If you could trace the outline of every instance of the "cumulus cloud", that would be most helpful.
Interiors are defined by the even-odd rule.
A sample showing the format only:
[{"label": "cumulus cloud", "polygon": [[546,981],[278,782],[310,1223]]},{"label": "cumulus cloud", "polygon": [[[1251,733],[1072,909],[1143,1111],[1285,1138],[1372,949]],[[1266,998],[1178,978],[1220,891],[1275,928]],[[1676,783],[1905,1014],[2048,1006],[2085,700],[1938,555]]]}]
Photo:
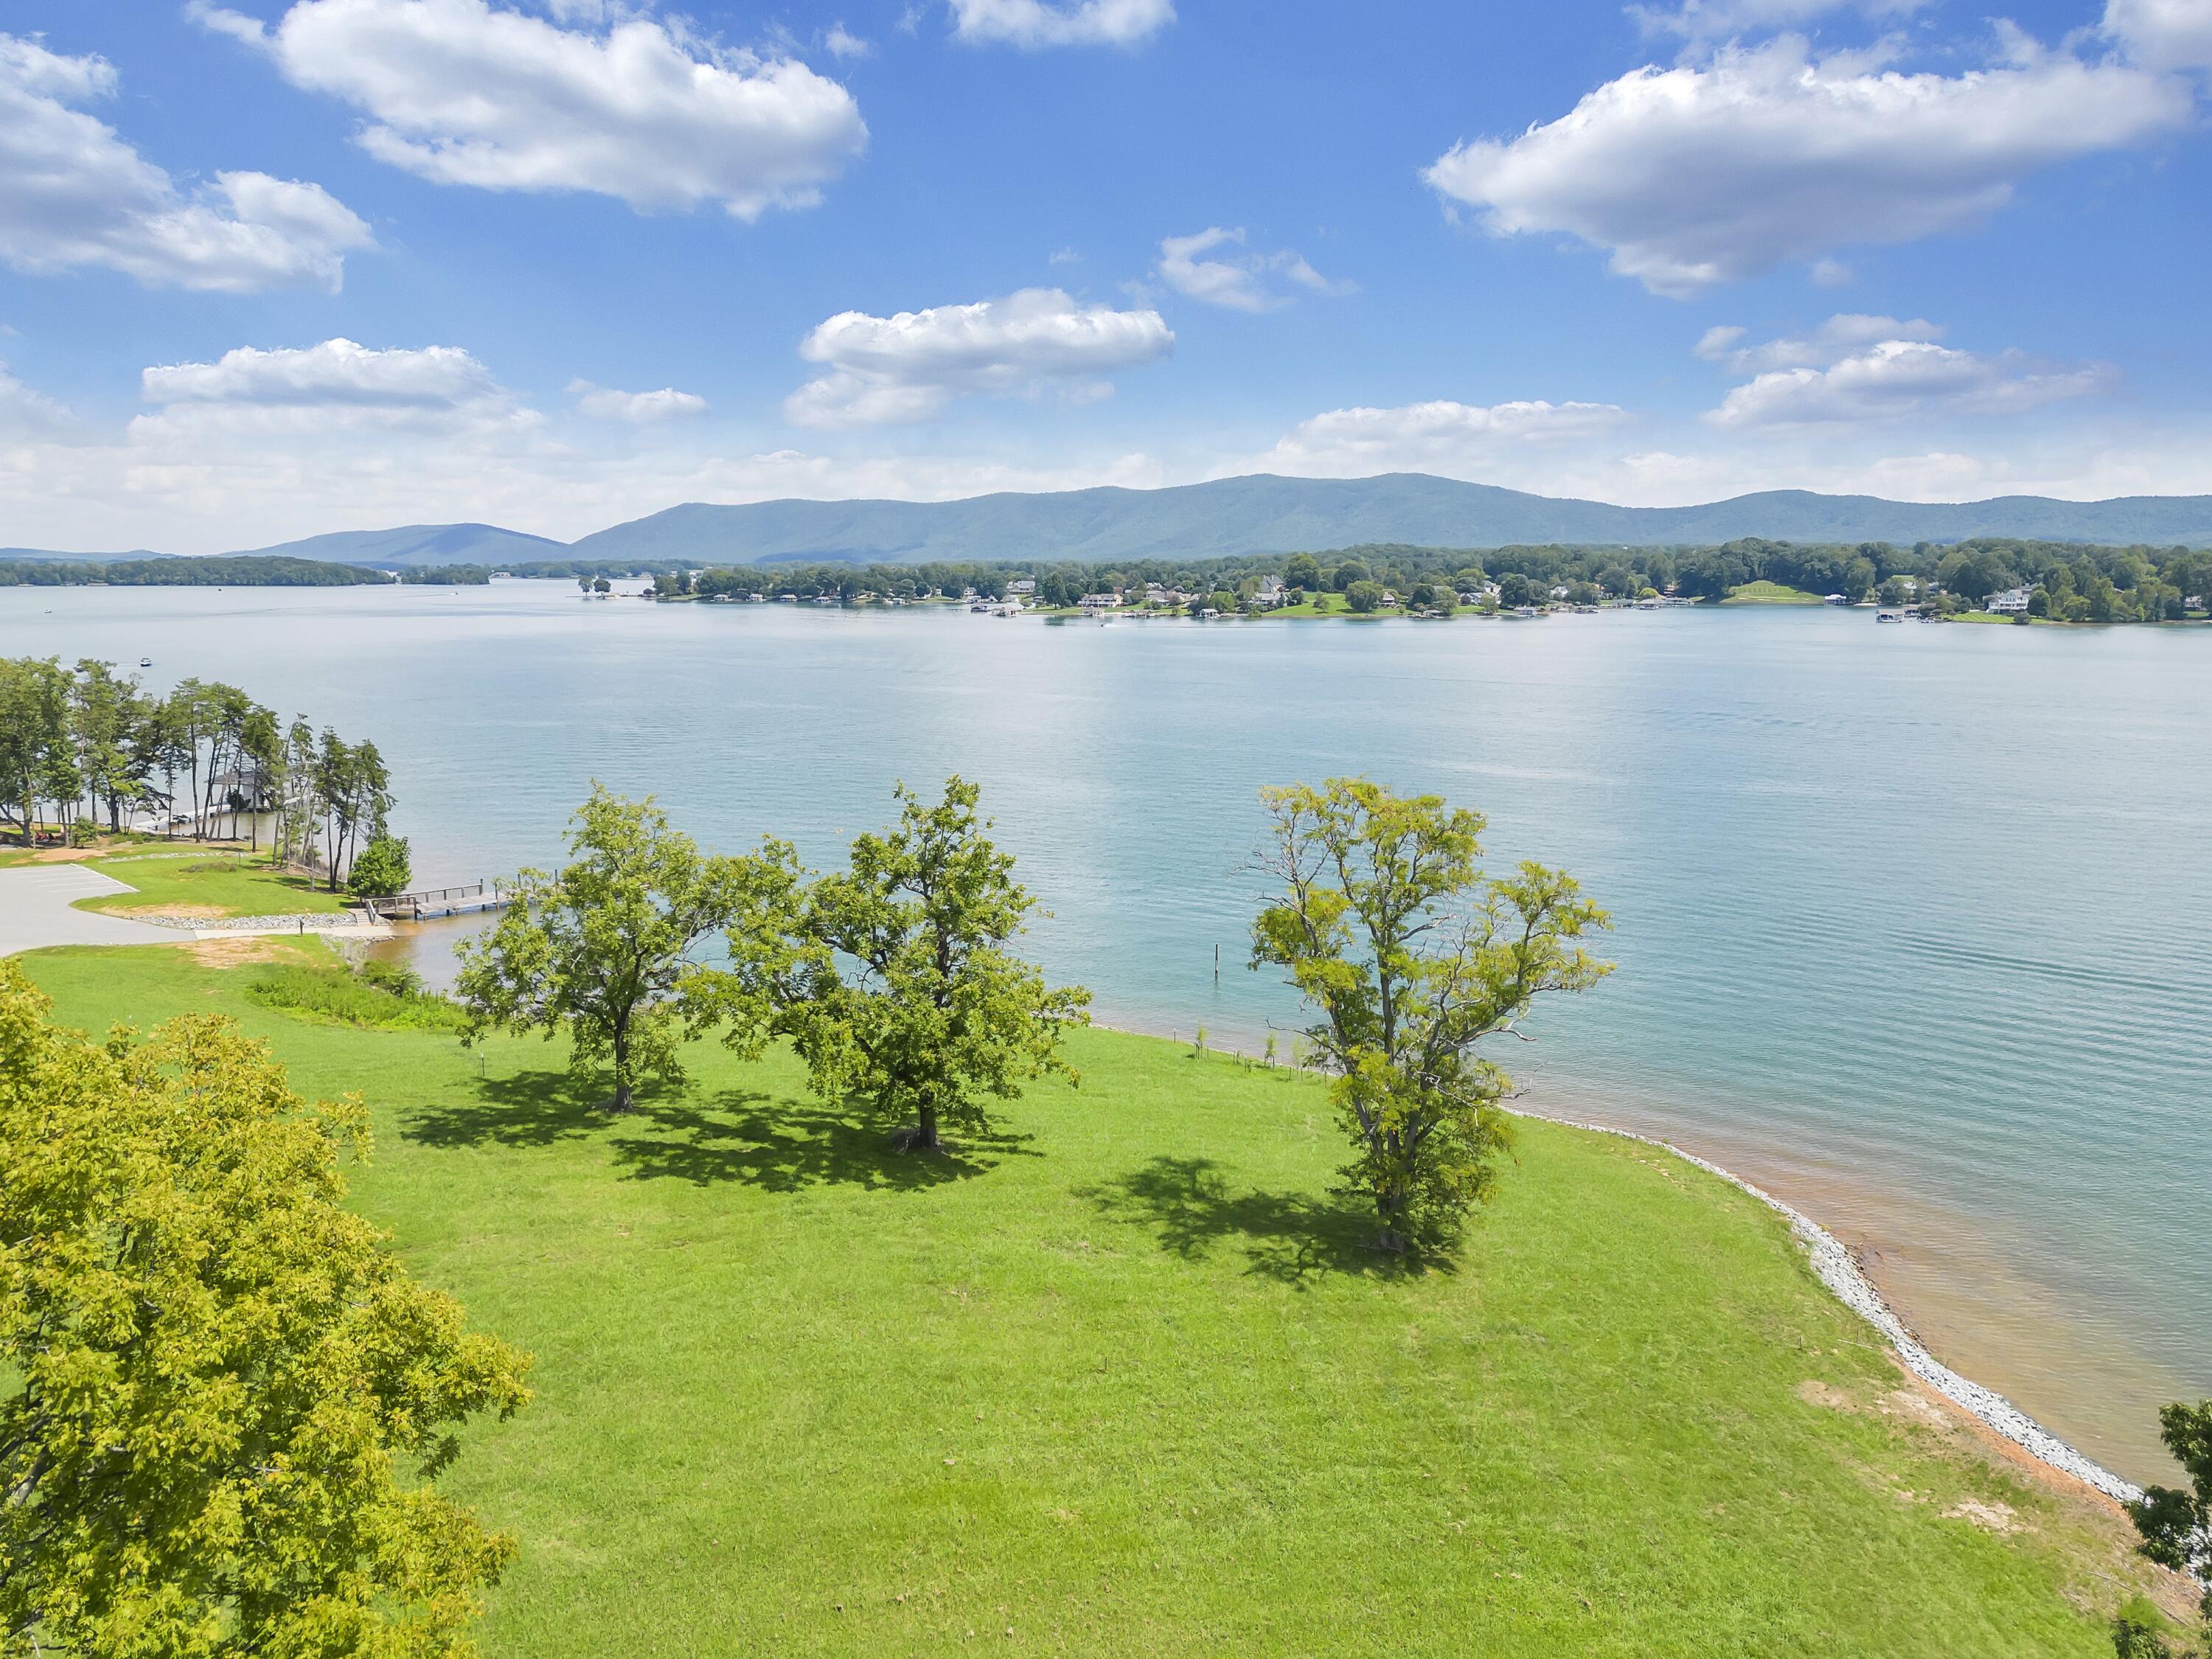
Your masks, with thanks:
[{"label": "cumulus cloud", "polygon": [[1568,114],[1510,139],[1462,142],[1424,172],[1426,181],[1450,203],[1476,210],[1492,234],[1565,233],[1610,251],[1612,269],[1662,295],[1683,296],[1793,260],[1815,261],[1845,244],[1903,242],[1952,229],[2000,208],[2027,173],[2071,158],[2141,144],[2191,123],[2194,102],[2185,86],[2135,67],[2014,48],[2015,62],[1954,76],[1882,70],[1861,58],[1811,58],[1802,40],[1785,39],[1757,49],[1724,48],[1706,64],[1636,70],[1589,93]]},{"label": "cumulus cloud", "polygon": [[2103,26],[2106,34],[2121,42],[2136,61],[2153,70],[2212,70],[2212,4],[2206,0],[2109,0]]},{"label": "cumulus cloud", "polygon": [[629,392],[597,386],[586,380],[576,380],[568,388],[580,412],[595,418],[644,425],[703,414],[708,406],[703,398],[669,387],[642,392]]},{"label": "cumulus cloud", "polygon": [[20,270],[40,274],[91,265],[122,271],[143,283],[241,294],[304,283],[337,291],[345,253],[373,245],[368,226],[319,186],[249,171],[224,172],[188,195],[163,168],[147,161],[112,129],[78,106],[112,96],[118,84],[113,69],[101,58],[58,56],[32,41],[0,33],[0,258]]},{"label": "cumulus cloud", "polygon": [[1310,476],[1362,476],[1395,471],[1458,472],[1513,448],[1595,436],[1613,430],[1628,418],[1625,410],[1613,404],[1575,402],[1522,401],[1477,407],[1446,399],[1392,408],[1354,407],[1327,411],[1303,422],[1279,441],[1260,465],[1266,470]]},{"label": "cumulus cloud", "polygon": [[[1162,281],[1178,293],[1209,304],[1257,313],[1290,304],[1290,298],[1273,287],[1270,280],[1274,275],[1312,292],[1334,296],[1356,290],[1350,282],[1334,282],[1317,272],[1304,258],[1290,249],[1269,253],[1245,252],[1246,237],[1243,229],[1213,227],[1193,235],[1163,239],[1155,272]],[[1238,250],[1222,258],[1223,250]]]},{"label": "cumulus cloud", "polygon": [[616,13],[603,27],[572,28],[479,0],[298,0],[273,27],[203,3],[195,13],[208,25],[252,43],[296,86],[338,96],[368,114],[357,141],[372,155],[434,182],[504,191],[594,192],[619,198],[639,210],[692,208],[709,201],[748,221],[771,207],[805,207],[865,148],[867,131],[847,89],[794,60],[708,48],[681,30],[643,16]]},{"label": "cumulus cloud", "polygon": [[823,45],[832,55],[841,59],[872,56],[873,46],[868,40],[849,31],[840,21],[833,23],[823,37]]},{"label": "cumulus cloud", "polygon": [[2057,370],[2035,366],[2018,352],[1984,356],[1919,340],[1883,340],[1823,368],[1802,367],[1771,370],[1732,390],[1706,419],[1719,427],[1741,428],[1893,422],[1903,417],[1937,414],[1979,416],[2024,414],[2060,401],[2106,391],[2116,377],[2102,364]]},{"label": "cumulus cloud", "polygon": [[853,310],[831,317],[811,331],[799,348],[800,356],[831,371],[793,392],[784,405],[787,418],[804,426],[849,426],[913,421],[927,417],[960,394],[1033,395],[1049,385],[1085,396],[1105,390],[1099,377],[1165,356],[1175,338],[1157,311],[1080,305],[1059,289],[1028,289],[999,299],[879,317]]},{"label": "cumulus cloud", "polygon": [[1140,45],[1176,19],[1172,0],[1067,0],[1061,3],[1047,3],[1047,0],[950,0],[956,37],[968,41],[1006,43],[1030,49],[1064,46],[1103,46],[1132,47]]},{"label": "cumulus cloud", "polygon": [[1886,342],[1931,343],[1941,339],[1946,330],[1925,319],[1902,320],[1884,315],[1838,313],[1808,332],[1785,336],[1747,348],[1740,343],[1748,331],[1738,326],[1717,326],[1708,330],[1694,347],[1695,355],[1741,374],[1832,364],[1867,347]]},{"label": "cumulus cloud", "polygon": [[372,349],[344,338],[333,338],[310,348],[270,349],[239,347],[216,362],[149,367],[141,378],[146,399],[159,404],[197,403],[292,408],[325,407],[451,408],[502,395],[489,370],[464,349],[440,345],[420,349]]}]

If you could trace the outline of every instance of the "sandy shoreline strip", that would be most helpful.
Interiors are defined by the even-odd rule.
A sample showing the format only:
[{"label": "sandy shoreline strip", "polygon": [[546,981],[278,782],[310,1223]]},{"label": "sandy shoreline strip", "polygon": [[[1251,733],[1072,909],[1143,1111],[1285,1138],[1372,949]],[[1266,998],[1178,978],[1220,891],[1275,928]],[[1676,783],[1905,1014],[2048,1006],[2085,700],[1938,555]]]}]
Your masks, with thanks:
[{"label": "sandy shoreline strip", "polygon": [[2125,1504],[2142,1498],[2142,1489],[2100,1465],[2035,1421],[2001,1395],[1963,1376],[1940,1362],[1914,1337],[1838,1238],[1796,1208],[1731,1172],[1665,1140],[1600,1123],[1510,1108],[1520,1115],[1557,1125],[1607,1134],[1660,1149],[1721,1179],[1784,1216],[1808,1252],[1814,1273],[1834,1295],[1881,1332],[1908,1369],[1932,1389],[2045,1465],[2085,1483],[2113,1500]]}]

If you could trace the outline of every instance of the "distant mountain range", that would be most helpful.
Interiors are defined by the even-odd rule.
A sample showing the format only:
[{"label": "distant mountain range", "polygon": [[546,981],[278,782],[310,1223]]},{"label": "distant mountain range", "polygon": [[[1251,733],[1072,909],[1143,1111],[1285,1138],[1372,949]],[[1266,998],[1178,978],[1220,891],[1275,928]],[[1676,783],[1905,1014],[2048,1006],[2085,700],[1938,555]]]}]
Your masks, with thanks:
[{"label": "distant mountain range", "polygon": [[331,532],[284,544],[240,551],[250,555],[285,556],[387,568],[422,565],[503,565],[567,556],[567,544],[545,538],[475,522],[439,526],[411,526],[383,531]]},{"label": "distant mountain range", "polygon": [[[1550,497],[1419,474],[1395,474],[1350,481],[1253,476],[1153,490],[1108,488],[1045,494],[1004,493],[943,502],[778,501],[738,505],[684,504],[566,544],[483,524],[412,526],[382,532],[341,532],[246,551],[385,568],[451,564],[508,566],[549,559],[712,564],[811,560],[872,562],[1080,560],[1104,563],[1148,556],[1185,558],[1322,550],[1366,544],[1484,548],[1515,544],[1711,544],[1750,536],[1797,543],[1954,542],[1984,535],[2118,544],[2212,546],[2212,496],[2132,496],[2086,503],[2024,495],[1956,504],[1904,503],[1869,496],[1771,490],[1687,507],[1635,507]],[[51,555],[10,550],[0,558],[150,556]]]}]

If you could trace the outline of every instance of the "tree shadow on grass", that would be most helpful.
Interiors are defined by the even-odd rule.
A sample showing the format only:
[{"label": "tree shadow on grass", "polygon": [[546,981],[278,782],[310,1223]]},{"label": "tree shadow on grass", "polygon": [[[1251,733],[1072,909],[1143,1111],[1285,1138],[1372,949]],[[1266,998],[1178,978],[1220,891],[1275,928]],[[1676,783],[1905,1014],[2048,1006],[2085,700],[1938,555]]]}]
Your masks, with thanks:
[{"label": "tree shadow on grass", "polygon": [[485,1145],[520,1148],[540,1147],[588,1133],[609,1120],[603,1109],[609,1091],[595,1083],[579,1082],[564,1071],[525,1071],[511,1077],[470,1079],[472,1091],[468,1098],[421,1105],[404,1117],[400,1133],[410,1142],[446,1149]]},{"label": "tree shadow on grass", "polygon": [[603,1134],[617,1163],[635,1180],[679,1179],[701,1186],[734,1181],[785,1194],[825,1183],[917,1190],[982,1174],[1009,1156],[1036,1156],[1024,1136],[1000,1132],[971,1133],[935,1153],[896,1150],[888,1133],[862,1113],[744,1090],[729,1090],[703,1103],[679,1088],[648,1085],[639,1089],[634,1110],[618,1116],[607,1111],[605,1084],[577,1081],[562,1070],[474,1080],[474,1093],[467,1100],[422,1105],[405,1118],[401,1133],[411,1142],[447,1149],[486,1145],[528,1149]]},{"label": "tree shadow on grass", "polygon": [[683,1179],[702,1186],[735,1180],[783,1194],[823,1184],[848,1184],[872,1189],[916,1190],[985,1174],[1008,1156],[1040,1156],[1028,1146],[1029,1137],[996,1131],[973,1132],[933,1152],[900,1151],[880,1124],[854,1110],[732,1091],[705,1108],[685,1101],[647,1104],[622,1124],[644,1132],[617,1135],[610,1144],[634,1179]]},{"label": "tree shadow on grass", "polygon": [[1374,1218],[1307,1194],[1257,1191],[1233,1194],[1213,1159],[1162,1157],[1103,1187],[1082,1190],[1110,1218],[1155,1227],[1161,1248],[1189,1260],[1203,1258],[1224,1239],[1240,1242],[1248,1257],[1247,1273],[1300,1288],[1322,1274],[1333,1273],[1395,1278],[1450,1265],[1431,1258],[1395,1256],[1374,1248]]}]

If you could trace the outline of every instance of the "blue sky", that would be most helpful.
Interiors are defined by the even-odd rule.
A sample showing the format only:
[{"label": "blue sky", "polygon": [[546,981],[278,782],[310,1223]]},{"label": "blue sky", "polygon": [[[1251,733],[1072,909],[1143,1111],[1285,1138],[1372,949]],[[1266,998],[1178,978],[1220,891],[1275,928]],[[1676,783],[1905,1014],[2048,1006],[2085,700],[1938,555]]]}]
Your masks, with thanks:
[{"label": "blue sky", "polygon": [[678,501],[1176,483],[1259,470],[1341,476],[1414,469],[1554,493],[1668,503],[1785,485],[1927,499],[2212,490],[2205,392],[2212,0],[2105,0],[1990,13],[1939,1],[1692,0],[1685,6],[1206,3],[1205,0],[877,0],[783,9],[550,0],[131,0],[94,7],[25,0],[5,13],[0,70],[0,544],[214,551],[331,529],[476,518],[566,538]]}]

